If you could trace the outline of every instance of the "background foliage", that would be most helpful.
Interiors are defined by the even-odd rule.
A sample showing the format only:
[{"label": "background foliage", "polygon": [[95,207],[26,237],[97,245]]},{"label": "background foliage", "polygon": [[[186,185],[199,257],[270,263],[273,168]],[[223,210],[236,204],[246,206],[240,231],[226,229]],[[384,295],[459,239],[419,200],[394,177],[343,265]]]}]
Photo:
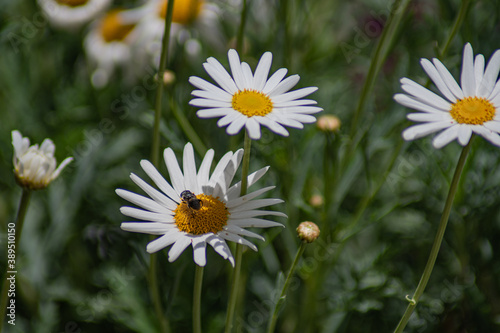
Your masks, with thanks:
[{"label": "background foliage", "polygon": [[[312,124],[283,138],[263,129],[263,138],[253,144],[251,171],[269,164],[272,170],[258,185],[278,185],[271,195],[286,200],[277,208],[289,214],[283,230],[268,229],[257,253],[246,251],[243,277],[246,287],[240,296],[241,310],[236,315],[236,332],[263,332],[282,272],[289,268],[298,246],[294,228],[303,220],[315,221],[323,231],[319,240],[307,247],[277,326],[279,332],[392,332],[407,305],[404,297],[415,289],[428,255],[460,148],[456,142],[436,151],[428,138],[405,144],[399,133],[410,124],[404,119],[407,111],[391,99],[399,90],[399,78],[407,76],[425,85],[427,79],[418,59],[436,57],[449,35],[460,7],[459,0],[412,1],[402,18],[356,128],[351,126],[374,51],[391,10],[387,1],[366,0],[348,1],[278,1],[250,0],[243,59],[254,68],[263,51],[274,52],[272,72],[283,66],[301,76],[300,87],[315,86],[320,88],[313,96],[326,113],[339,116],[343,125],[338,133],[323,133]],[[48,189],[33,194],[17,259],[18,270],[17,321],[11,332],[154,332],[158,329],[146,283],[148,255],[145,250],[149,236],[123,232],[118,226],[125,220],[118,208],[125,203],[113,192],[117,187],[138,191],[129,178],[130,171],[145,177],[138,161],[149,158],[155,92],[144,85],[155,73],[146,66],[136,81],[122,80],[126,73],[120,71],[104,89],[94,89],[89,79],[91,70],[81,44],[86,30],[68,31],[53,28],[41,18],[36,2],[2,0],[0,19],[0,104],[2,108],[0,126],[0,218],[4,245],[6,224],[14,220],[21,191],[12,177],[11,130],[18,129],[36,144],[49,136],[55,143],[57,160],[74,155],[75,160]],[[492,332],[500,330],[500,261],[496,259],[500,234],[500,150],[479,138],[474,143],[455,203],[443,245],[428,287],[406,331],[411,332]],[[167,67],[176,74],[176,82],[168,87],[162,126],[162,147],[172,147],[179,155],[188,140],[172,111],[173,107],[187,117],[207,148],[214,148],[218,157],[241,146],[242,136],[231,139],[211,120],[199,120],[188,103],[192,89],[187,78],[192,75],[208,78],[201,65],[209,55],[227,64],[226,55],[239,25],[240,2],[215,2],[220,8],[219,25],[224,38],[223,49],[203,43],[199,54],[186,58],[182,46],[176,48]],[[458,78],[463,44],[471,42],[475,51],[489,57],[500,44],[500,1],[473,1],[443,61]],[[175,263],[167,263],[165,250],[158,256],[162,298],[173,333],[190,331],[193,273],[192,250],[188,249]],[[205,332],[222,331],[232,267],[209,248],[203,287],[202,321]],[[317,193],[325,199],[324,206],[312,206],[309,199]],[[347,150],[353,134],[361,141],[353,152]],[[122,0],[113,5],[137,6],[139,2]],[[0,259],[2,272],[6,264],[4,254]]]}]

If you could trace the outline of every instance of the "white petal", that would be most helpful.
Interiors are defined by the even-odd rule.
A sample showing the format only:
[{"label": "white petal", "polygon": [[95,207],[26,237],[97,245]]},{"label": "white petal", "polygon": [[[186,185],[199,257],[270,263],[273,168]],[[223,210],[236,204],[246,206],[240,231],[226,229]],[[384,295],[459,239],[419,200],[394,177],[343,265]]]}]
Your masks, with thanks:
[{"label": "white petal", "polygon": [[459,127],[458,136],[458,140],[461,145],[464,146],[469,142],[472,134],[472,130],[470,125],[464,124],[457,126]]},{"label": "white petal", "polygon": [[184,148],[183,156],[184,184],[185,189],[195,192],[195,194],[199,194],[199,188],[197,180],[196,166],[194,156],[194,151],[193,147],[191,143],[187,143]]},{"label": "white petal", "polygon": [[231,108],[212,108],[210,109],[206,109],[198,110],[196,114],[200,118],[206,119],[207,118],[214,118],[224,116],[235,111]]},{"label": "white petal", "polygon": [[224,239],[240,244],[245,245],[249,247],[254,251],[258,251],[257,247],[252,243],[242,237],[223,230],[223,231],[218,232],[217,235],[218,235]]},{"label": "white petal", "polygon": [[493,144],[497,146],[500,146],[500,136],[496,133],[480,125],[472,126],[472,130],[476,133],[480,135],[489,141]]},{"label": "white petal", "polygon": [[448,112],[451,108],[451,104],[449,104],[448,108],[444,110],[442,109],[435,108],[434,106],[430,106],[421,102],[417,100],[413,97],[403,94],[395,94],[393,98],[397,102],[402,105],[419,111],[431,113],[435,114],[438,113]]},{"label": "white petal", "polygon": [[218,83],[220,87],[230,94],[233,95],[238,89],[235,83],[229,74],[221,64],[214,58],[209,58],[203,65],[208,74]]},{"label": "white petal", "polygon": [[245,84],[245,89],[254,89],[253,84],[253,75],[250,67],[246,62],[242,62],[241,64],[241,68],[243,73],[243,76]]},{"label": "white petal", "polygon": [[214,170],[210,178],[209,183],[211,186],[215,186],[215,185],[222,176],[224,171],[231,160],[233,156],[233,152],[227,152],[219,161]]},{"label": "white petal", "polygon": [[229,100],[231,98],[232,94],[230,94],[226,91],[198,77],[192,76],[189,78],[189,82],[193,85],[198,88],[206,91],[215,95],[225,96],[229,96]]},{"label": "white petal", "polygon": [[251,117],[246,121],[245,126],[246,128],[250,138],[253,140],[257,140],[260,139],[261,135],[260,126],[258,122],[252,117]]},{"label": "white petal", "polygon": [[[476,86],[474,73],[473,62],[473,51],[470,43],[467,43],[464,48],[463,54],[463,58],[461,78],[461,86],[465,97],[474,96],[476,91]],[[445,133],[442,137],[448,138]]]},{"label": "white petal", "polygon": [[[317,104],[317,101],[309,99],[302,99],[298,100],[294,100],[286,102],[281,103],[280,102],[279,107],[290,107],[297,106],[312,105]],[[276,105],[273,106],[277,107]]]},{"label": "white petal", "polygon": [[175,261],[182,253],[191,243],[191,237],[187,235],[184,235],[184,237],[180,237],[173,245],[170,250],[168,254],[168,261],[171,262]]},{"label": "white petal", "polygon": [[489,121],[484,123],[483,126],[490,130],[495,132],[500,133],[500,122],[498,121]]},{"label": "white petal", "polygon": [[234,259],[230,250],[227,244],[224,240],[224,239],[219,236],[215,235],[209,235],[211,236],[207,238],[206,242],[212,246],[216,252],[220,255],[225,259],[228,259],[231,263],[234,268]]},{"label": "white petal", "polygon": [[281,68],[272,75],[266,83],[262,91],[263,93],[267,94],[271,91],[276,88],[276,87],[281,81],[285,76],[287,73],[287,69],[283,68]]},{"label": "white petal", "polygon": [[243,76],[243,72],[241,66],[241,64],[238,53],[234,49],[230,49],[228,52],[229,65],[230,65],[232,75],[235,83],[239,90],[244,90],[245,88],[245,80]]},{"label": "white petal", "polygon": [[231,107],[231,103],[229,102],[222,101],[218,100],[214,100],[203,98],[196,98],[191,100],[190,100],[189,104],[193,106],[211,108],[226,108]]},{"label": "white petal", "polygon": [[202,266],[202,267],[206,265],[206,244],[205,237],[193,237],[192,239],[193,253],[193,257],[195,262],[198,266]]},{"label": "white petal", "polygon": [[[282,126],[277,122],[278,120],[288,126],[299,128],[303,128],[303,125],[299,122],[282,117],[271,117],[271,113],[265,117],[255,117],[256,120],[261,124],[267,127],[273,132],[280,135],[285,136],[285,137],[289,135],[288,131]],[[296,127],[291,125],[296,125],[301,124]],[[275,120],[272,119],[277,119]]]},{"label": "white petal", "polygon": [[149,196],[155,200],[160,202],[168,207],[172,207],[172,200],[175,204],[180,202],[179,194],[172,187],[163,177],[152,164],[152,163],[147,160],[141,160],[140,164],[143,169],[146,173],[153,181],[159,189],[167,195],[169,200],[168,200],[160,193],[143,181],[138,177],[133,174],[131,176],[132,180],[146,192]]},{"label": "white petal", "polygon": [[403,131],[402,135],[405,140],[409,141],[417,139],[451,126],[454,124],[447,122],[434,122],[432,123],[428,123],[416,125],[410,127]]},{"label": "white petal", "polygon": [[231,123],[237,119],[240,118],[244,117],[247,118],[247,117],[238,112],[232,112],[223,117],[218,120],[217,124],[219,127],[223,127]]},{"label": "white petal", "polygon": [[146,248],[148,253],[154,253],[172,244],[178,240],[178,239],[183,237],[181,233],[173,231],[166,234],[165,235],[154,240],[149,243]]},{"label": "white petal", "polygon": [[298,99],[308,95],[314,92],[319,88],[316,87],[306,87],[308,88],[303,88],[290,92],[276,96],[272,98],[273,103],[280,103]]},{"label": "white petal", "polygon": [[458,138],[458,134],[460,126],[451,126],[440,133],[434,138],[432,143],[435,148],[439,149],[446,145],[452,141]]},{"label": "white petal", "polygon": [[255,71],[254,80],[253,85],[255,90],[260,91],[262,91],[266,83],[272,62],[272,53],[270,52],[265,52],[261,57]]},{"label": "white petal", "polygon": [[214,155],[215,154],[213,149],[209,149],[206,153],[200,166],[198,173],[198,181],[199,187],[198,191],[202,191],[202,190],[201,186],[207,184],[209,180],[209,177],[211,165],[213,161]]},{"label": "white petal", "polygon": [[457,99],[463,99],[464,95],[462,90],[456,81],[448,70],[438,59],[434,58],[433,62],[441,77],[444,81],[451,92],[455,95]]},{"label": "white petal", "polygon": [[128,201],[144,209],[157,213],[168,214],[172,214],[172,211],[164,206],[161,205],[157,202],[151,199],[137,194],[132,192],[121,189],[116,189],[115,191],[119,196]]},{"label": "white petal", "polygon": [[[269,168],[270,167],[264,167],[253,173],[248,176],[247,179],[248,179],[247,183],[248,188],[254,184],[256,182],[266,173]],[[238,197],[241,192],[241,181],[230,187],[226,193],[226,197],[228,201],[231,199]]]},{"label": "white petal", "polygon": [[[244,228],[252,227],[261,228],[277,227],[278,226],[284,227],[283,224],[276,222],[258,218],[233,218],[233,213],[230,218],[228,223]],[[261,211],[249,211],[252,212],[263,212]]]},{"label": "white petal", "polygon": [[432,122],[449,121],[453,121],[453,118],[449,115],[451,114],[443,113],[438,114],[426,113],[412,113],[406,115],[409,120],[420,122]]},{"label": "white petal", "polygon": [[488,97],[492,91],[494,87],[497,82],[498,76],[500,69],[500,50],[497,50],[490,59],[487,66],[482,79],[480,87],[478,89],[478,96],[483,97]]},{"label": "white petal", "polygon": [[245,117],[237,117],[234,121],[233,120],[227,128],[226,131],[229,135],[234,135],[240,132],[241,128],[245,125],[246,121]]},{"label": "white petal", "polygon": [[123,222],[120,226],[121,230],[132,232],[149,234],[156,235],[163,235],[172,230],[177,228],[174,224],[160,223],[130,222]]},{"label": "white petal", "polygon": [[265,241],[264,237],[258,234],[242,228],[238,226],[234,225],[226,225],[223,229],[233,234],[249,237],[256,238],[260,240]]},{"label": "white petal", "polygon": [[[484,70],[485,60],[483,55],[481,54],[480,54],[476,56],[474,63],[474,75],[476,84],[476,88],[475,95],[477,96],[482,84],[483,76],[485,72]],[[494,87],[492,83],[491,88]],[[486,83],[487,79],[485,82]]]},{"label": "white petal", "polygon": [[278,113],[281,115],[286,115],[291,113],[308,114],[315,114],[319,112],[323,111],[323,109],[318,107],[312,106],[302,106],[286,107],[282,107],[282,103],[278,103],[280,104],[276,104],[273,110],[273,114],[277,114]]},{"label": "white petal", "polygon": [[445,110],[449,109],[450,102],[448,102],[438,95],[417,83],[407,78],[403,78],[401,81],[402,85],[402,89],[411,95],[415,97],[420,101],[428,105],[433,106],[439,109]]},{"label": "white petal", "polygon": [[253,199],[270,190],[275,188],[275,186],[269,186],[247,194],[245,195],[232,200],[228,201],[226,205],[227,208],[233,208],[237,207],[242,204],[248,202]]},{"label": "white petal", "polygon": [[171,182],[174,189],[178,197],[180,196],[180,193],[186,189],[184,185],[184,177],[177,161],[177,159],[172,149],[167,147],[164,151],[164,158],[170,177]]},{"label": "white petal", "polygon": [[[284,201],[280,199],[270,198],[265,198],[267,199],[263,199],[253,200],[249,202],[242,204],[236,208],[235,207],[235,211],[252,210],[260,208],[277,204],[284,202]],[[232,210],[229,211],[232,212]]]},{"label": "white petal", "polygon": [[[256,210],[251,210],[247,211],[240,211],[232,212],[229,220],[233,220],[237,221],[241,219],[250,220],[254,217],[258,216],[262,216],[269,215],[283,217],[287,218],[287,215],[281,212],[276,211]],[[250,227],[253,225],[241,225],[237,224],[240,226],[245,227]],[[265,221],[267,220],[263,220],[261,221]],[[261,219],[256,219],[259,220]]]},{"label": "white petal", "polygon": [[288,91],[292,88],[298,83],[300,79],[300,75],[293,75],[289,77],[280,82],[271,90],[267,93],[270,97],[278,96]]},{"label": "white petal", "polygon": [[51,177],[51,181],[52,180],[56,179],[64,168],[72,161],[73,161],[73,157],[68,157],[62,161],[56,170],[52,173]]},{"label": "white petal", "polygon": [[425,59],[421,59],[421,64],[424,70],[429,76],[436,86],[443,94],[449,101],[453,103],[456,102],[456,98],[446,84],[435,67],[429,60]]},{"label": "white petal", "polygon": [[147,211],[141,209],[125,206],[122,207],[120,207],[120,212],[124,215],[142,220],[146,221],[157,222],[163,222],[167,223],[172,221],[172,216],[168,214],[158,213]]},{"label": "white petal", "polygon": [[190,93],[194,96],[199,97],[206,99],[208,99],[215,100],[225,102],[231,102],[232,98],[232,95],[231,95],[226,92],[222,90],[221,89],[221,93],[215,93],[211,91],[197,90],[195,90]]}]

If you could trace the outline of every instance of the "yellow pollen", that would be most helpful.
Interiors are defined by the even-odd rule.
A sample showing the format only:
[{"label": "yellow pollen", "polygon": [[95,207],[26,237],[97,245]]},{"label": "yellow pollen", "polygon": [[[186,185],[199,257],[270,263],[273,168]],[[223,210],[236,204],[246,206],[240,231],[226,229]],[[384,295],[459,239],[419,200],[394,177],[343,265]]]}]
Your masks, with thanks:
[{"label": "yellow pollen", "polygon": [[451,116],[459,123],[464,124],[482,124],[485,122],[493,120],[495,113],[496,109],[493,104],[484,98],[476,97],[467,97],[458,101],[452,105],[450,112]]},{"label": "yellow pollen", "polygon": [[101,22],[100,31],[103,38],[106,42],[119,41],[124,40],[127,35],[131,32],[135,25],[133,24],[124,24],[121,22],[120,15],[121,10],[113,10],[108,12]]},{"label": "yellow pollen", "polygon": [[56,2],[62,5],[65,5],[71,7],[76,7],[84,5],[89,1],[87,0],[56,0]]},{"label": "yellow pollen", "polygon": [[[190,23],[196,19],[200,13],[203,2],[203,0],[175,0],[174,5],[172,17],[172,21],[179,24],[186,25]],[[161,4],[159,10],[160,16],[165,19],[167,7],[168,1],[164,0]]]},{"label": "yellow pollen", "polygon": [[223,229],[223,228],[227,223],[229,215],[230,215],[224,203],[211,195],[200,194],[195,197],[202,201],[202,205],[199,210],[195,210],[189,207],[183,200],[174,211],[175,215],[174,220],[179,230],[190,234],[197,235],[205,234],[211,232],[215,234]]},{"label": "yellow pollen", "polygon": [[244,115],[248,117],[257,116],[265,116],[273,110],[273,104],[270,98],[266,95],[260,92],[253,90],[242,90],[244,91],[239,91],[233,95],[232,100],[232,107]]}]

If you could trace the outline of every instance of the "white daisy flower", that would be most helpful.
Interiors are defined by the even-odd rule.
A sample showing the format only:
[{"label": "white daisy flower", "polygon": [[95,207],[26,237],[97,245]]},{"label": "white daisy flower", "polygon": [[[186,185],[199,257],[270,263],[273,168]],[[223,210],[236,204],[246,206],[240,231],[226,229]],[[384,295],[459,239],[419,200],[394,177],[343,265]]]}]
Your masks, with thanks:
[{"label": "white daisy flower", "polygon": [[[217,24],[218,18],[218,7],[214,4],[201,0],[176,0],[174,4],[171,27],[171,35],[169,48],[173,49],[176,45],[176,42],[183,45],[188,55],[195,55],[200,52],[201,46],[197,38],[200,34],[203,40],[216,47],[222,47],[224,38]],[[141,47],[150,57],[154,65],[158,65],[161,52],[161,48],[165,25],[165,19],[168,2],[167,0],[149,0],[144,7],[144,16],[139,25],[138,29],[141,35],[140,42]]]},{"label": "white daisy flower", "polygon": [[[258,247],[241,236],[246,236],[264,240],[262,236],[244,229],[250,227],[264,228],[284,225],[260,217],[266,215],[286,217],[284,213],[257,209],[283,202],[282,200],[271,198],[252,200],[275,187],[271,186],[240,196],[241,181],[231,186],[230,185],[242,159],[243,150],[239,150],[235,153],[229,152],[224,155],[210,176],[210,169],[214,156],[214,150],[208,150],[197,173],[193,148],[189,142],[184,149],[182,171],[172,149],[168,148],[164,150],[164,157],[172,185],[167,182],[149,161],[143,159],[140,164],[146,173],[161,191],[157,190],[134,174],[130,177],[150,198],[145,197],[122,189],[117,189],[116,194],[141,208],[123,206],[120,210],[124,215],[146,222],[125,222],[120,225],[123,230],[162,236],[147,244],[147,252],[153,253],[173,244],[169,252],[169,261],[173,263],[189,245],[193,245],[193,256],[196,264],[203,267],[206,263],[206,244],[211,245],[215,251],[234,265],[234,259],[226,241],[230,241],[245,245],[256,251]],[[264,175],[269,167],[265,167],[248,176],[248,186],[252,185]]]},{"label": "white daisy flower", "polygon": [[261,138],[260,124],[266,126],[273,132],[288,137],[288,131],[281,125],[302,129],[304,123],[313,123],[317,120],[312,114],[318,113],[324,109],[312,105],[317,104],[315,100],[305,99],[299,99],[316,91],[317,87],[304,88],[289,92],[298,82],[300,78],[297,74],[284,79],[288,69],[280,68],[268,80],[268,76],[272,61],[272,53],[268,52],[264,53],[260,59],[254,74],[248,64],[240,61],[238,54],[235,50],[231,49],[228,53],[229,64],[232,72],[232,78],[226,70],[215,58],[211,57],[203,65],[208,74],[216,81],[220,88],[198,77],[190,77],[189,82],[201,90],[193,90],[192,95],[199,97],[191,100],[190,105],[205,108],[196,112],[199,118],[209,118],[222,117],[218,122],[219,127],[228,126],[226,132],[230,135],[236,134],[245,126],[250,138],[256,140]]},{"label": "white daisy flower", "polygon": [[12,142],[14,149],[14,155],[13,159],[15,178],[19,185],[25,188],[32,190],[42,189],[48,186],[52,181],[58,177],[63,168],[73,160],[72,156],[67,158],[56,168],[57,163],[54,156],[55,146],[53,142],[48,138],[43,141],[40,147],[37,144],[30,146],[30,140],[26,137],[23,138],[19,131],[15,130],[12,133]]},{"label": "white daisy flower", "polygon": [[38,0],[39,5],[50,22],[56,27],[74,29],[78,28],[96,17],[101,12],[105,10],[110,4],[112,0]]},{"label": "white daisy flower", "polygon": [[441,97],[413,81],[407,78],[401,79],[402,89],[408,94],[395,94],[394,99],[400,104],[421,112],[407,114],[408,119],[422,123],[408,128],[402,133],[404,140],[413,140],[442,130],[433,140],[433,147],[440,148],[456,139],[463,147],[468,143],[473,132],[480,135],[495,145],[500,147],[500,114],[497,110],[500,105],[500,82],[498,78],[500,67],[500,49],[495,52],[485,68],[485,61],[484,56],[480,54],[473,58],[473,51],[471,46],[468,42],[464,48],[460,87],[445,66],[437,59],[432,59],[432,62],[426,59],[421,59],[421,65],[445,98]]},{"label": "white daisy flower", "polygon": [[113,9],[105,14],[102,18],[96,21],[89,32],[84,41],[84,45],[87,55],[96,68],[91,77],[91,81],[95,87],[101,88],[107,85],[109,80],[117,66],[123,66],[131,62],[132,58],[132,45],[137,39],[136,26],[138,21],[142,18],[143,14],[140,10],[133,10]]}]

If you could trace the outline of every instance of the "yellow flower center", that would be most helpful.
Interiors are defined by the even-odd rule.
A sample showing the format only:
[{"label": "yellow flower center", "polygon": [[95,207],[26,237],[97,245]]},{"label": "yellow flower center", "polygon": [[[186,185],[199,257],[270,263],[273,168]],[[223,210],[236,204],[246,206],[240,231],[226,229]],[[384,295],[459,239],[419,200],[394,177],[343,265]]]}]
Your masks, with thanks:
[{"label": "yellow flower center", "polygon": [[84,5],[89,1],[87,0],[56,0],[56,2],[62,5],[65,5],[71,7],[76,7]]},{"label": "yellow flower center", "polygon": [[179,230],[190,234],[197,235],[205,234],[211,232],[215,234],[223,229],[223,227],[227,224],[229,213],[224,203],[211,195],[200,194],[195,197],[202,201],[201,209],[197,210],[190,208],[186,202],[182,201],[174,211],[175,215],[174,220]]},{"label": "yellow flower center", "polygon": [[110,10],[106,15],[101,22],[100,31],[103,38],[107,43],[114,41],[120,41],[124,40],[126,36],[130,33],[135,26],[134,24],[124,24],[121,22],[120,15],[121,10]]},{"label": "yellow flower center", "polygon": [[[186,25],[190,23],[196,19],[200,13],[203,2],[203,0],[175,0],[174,5],[172,17],[172,21],[181,24]],[[165,19],[167,7],[168,1],[166,0],[161,3],[159,10],[160,16]]]},{"label": "yellow flower center", "polygon": [[266,95],[260,92],[253,90],[242,90],[244,91],[239,91],[233,95],[232,102],[232,107],[244,115],[248,117],[257,116],[265,116],[273,110],[273,104],[270,98]]},{"label": "yellow flower center", "polygon": [[452,105],[450,112],[451,116],[459,123],[464,124],[482,124],[485,122],[493,120],[495,113],[496,109],[493,104],[484,98],[476,97],[467,97],[458,101]]}]

